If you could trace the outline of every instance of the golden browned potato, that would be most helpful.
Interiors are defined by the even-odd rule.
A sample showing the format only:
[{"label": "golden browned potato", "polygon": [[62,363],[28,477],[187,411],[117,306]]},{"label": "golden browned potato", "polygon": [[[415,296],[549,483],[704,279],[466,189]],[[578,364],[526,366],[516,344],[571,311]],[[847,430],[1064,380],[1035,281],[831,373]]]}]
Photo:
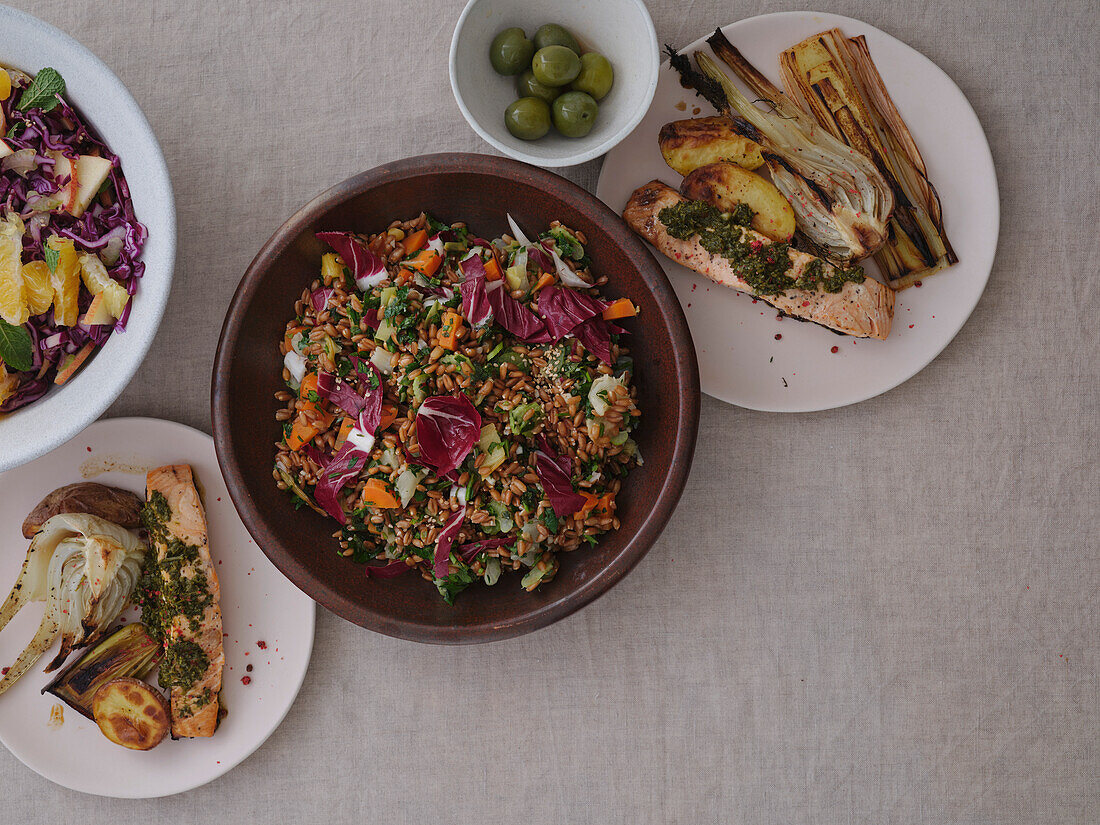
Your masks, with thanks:
[{"label": "golden browned potato", "polygon": [[144,501],[132,492],[92,482],[79,482],[55,489],[41,500],[26,518],[22,526],[24,538],[32,538],[46,521],[53,516],[64,513],[84,513],[97,516],[120,526],[135,529],[141,526],[140,514]]},{"label": "golden browned potato", "polygon": [[92,703],[93,717],[100,729],[109,740],[126,748],[137,750],[150,750],[164,739],[170,728],[168,704],[161,693],[144,682],[134,678],[124,677],[107,682],[96,692]]},{"label": "golden browned potato", "polygon": [[694,200],[701,200],[724,211],[732,211],[738,204],[743,203],[750,207],[756,214],[752,222],[752,228],[774,241],[787,241],[793,234],[796,227],[794,211],[788,201],[771,182],[733,163],[722,161],[697,168],[683,179],[680,190],[684,196]]},{"label": "golden browned potato", "polygon": [[664,125],[660,130],[658,141],[665,162],[678,173],[685,176],[697,168],[723,159],[731,161],[747,169],[755,169],[763,164],[760,145],[736,133],[729,118],[715,116],[675,121]]}]

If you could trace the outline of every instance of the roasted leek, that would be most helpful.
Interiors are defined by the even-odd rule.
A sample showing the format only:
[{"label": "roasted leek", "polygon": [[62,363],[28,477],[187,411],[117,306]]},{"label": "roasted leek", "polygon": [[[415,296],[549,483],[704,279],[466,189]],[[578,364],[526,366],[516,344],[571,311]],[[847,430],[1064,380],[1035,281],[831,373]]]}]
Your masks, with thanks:
[{"label": "roasted leek", "polygon": [[863,37],[847,39],[838,28],[808,38],[780,54],[780,66],[787,94],[814,116],[819,124],[858,152],[872,159],[892,188],[895,204],[886,243],[874,257],[891,287],[902,289],[958,261],[944,230],[940,202],[912,136],[887,91]]},{"label": "roasted leek", "polygon": [[695,90],[731,120],[736,132],[760,144],[772,181],[793,206],[800,231],[824,254],[836,261],[852,261],[871,255],[887,241],[887,222],[895,201],[890,186],[871,160],[853,150],[816,123],[758,71],[739,52],[718,29],[707,41],[713,50],[769,108],[762,111],[739,90],[711,56],[701,51],[694,53],[698,72],[685,57],[669,49],[672,66],[680,75],[682,82]]},{"label": "roasted leek", "polygon": [[144,624],[137,622],[121,627],[66,668],[41,691],[58,697],[87,718],[93,718],[93,698],[100,687],[116,679],[127,677],[143,678],[151,672],[161,658],[162,648],[150,637]]}]

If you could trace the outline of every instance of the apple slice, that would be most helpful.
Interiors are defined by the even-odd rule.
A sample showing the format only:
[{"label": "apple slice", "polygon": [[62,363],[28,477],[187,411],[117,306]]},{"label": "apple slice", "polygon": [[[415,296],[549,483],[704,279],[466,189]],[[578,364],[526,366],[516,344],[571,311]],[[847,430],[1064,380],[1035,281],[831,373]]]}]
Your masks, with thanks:
[{"label": "apple slice", "polygon": [[58,192],[62,197],[62,208],[71,213],[79,191],[79,173],[73,162],[59,151],[51,151],[47,154],[54,160],[53,175],[55,179],[68,178],[68,183],[59,188]]},{"label": "apple slice", "polygon": [[74,194],[71,203],[65,208],[75,217],[80,217],[96,195],[113,168],[112,162],[102,157],[87,155],[80,155],[76,161],[76,172],[75,179],[78,184],[78,189]]},{"label": "apple slice", "polygon": [[76,354],[67,356],[55,377],[55,385],[61,385],[67,382],[81,365],[85,361],[95,348],[96,344],[89,342],[79,351]]},{"label": "apple slice", "polygon": [[5,157],[14,153],[4,140],[0,140],[0,159]]},{"label": "apple slice", "polygon": [[115,319],[108,307],[106,292],[102,292],[93,298],[85,314],[81,319],[81,323],[88,325],[101,325],[114,323]]}]

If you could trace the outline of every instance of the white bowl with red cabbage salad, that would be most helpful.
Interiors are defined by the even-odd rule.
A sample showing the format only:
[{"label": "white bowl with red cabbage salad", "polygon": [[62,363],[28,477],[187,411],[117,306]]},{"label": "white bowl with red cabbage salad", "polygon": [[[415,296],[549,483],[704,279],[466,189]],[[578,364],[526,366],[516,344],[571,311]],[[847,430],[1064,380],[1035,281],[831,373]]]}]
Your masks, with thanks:
[{"label": "white bowl with red cabbage salad", "polygon": [[140,258],[148,230],[138,221],[118,159],[65,99],[65,79],[53,68],[43,68],[33,77],[15,68],[0,67],[0,227],[0,413],[9,413],[38,401],[53,385],[64,385],[113,333],[124,331],[144,267]]}]

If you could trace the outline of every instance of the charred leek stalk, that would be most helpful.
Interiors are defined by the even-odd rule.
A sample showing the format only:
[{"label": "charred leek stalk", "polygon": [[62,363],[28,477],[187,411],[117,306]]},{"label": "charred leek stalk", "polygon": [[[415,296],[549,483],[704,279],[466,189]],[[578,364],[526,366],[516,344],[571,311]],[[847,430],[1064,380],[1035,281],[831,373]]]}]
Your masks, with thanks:
[{"label": "charred leek stalk", "polygon": [[669,50],[673,65],[685,85],[693,88],[733,122],[736,132],[760,144],[772,181],[792,205],[800,231],[825,255],[836,261],[858,260],[875,252],[886,240],[888,218],[895,202],[890,187],[874,164],[820,127],[759,72],[741,54],[718,29],[707,41],[713,50],[759,98],[771,106],[764,112],[748,100],[709,55],[701,51],[694,54],[699,71],[683,56]]},{"label": "charred leek stalk", "polygon": [[93,718],[92,701],[98,689],[112,680],[125,677],[143,678],[148,675],[160,660],[162,649],[149,635],[144,624],[137,622],[121,627],[61,672],[52,682],[42,689],[42,693],[51,693],[88,718]]},{"label": "charred leek stalk", "polygon": [[862,36],[848,40],[839,29],[832,29],[805,40],[780,54],[781,71],[787,94],[811,113],[822,126],[858,152],[872,159],[890,185],[896,202],[886,243],[874,257],[892,287],[899,290],[959,261],[944,231],[939,197],[928,178],[926,168],[916,144],[887,91]]}]

